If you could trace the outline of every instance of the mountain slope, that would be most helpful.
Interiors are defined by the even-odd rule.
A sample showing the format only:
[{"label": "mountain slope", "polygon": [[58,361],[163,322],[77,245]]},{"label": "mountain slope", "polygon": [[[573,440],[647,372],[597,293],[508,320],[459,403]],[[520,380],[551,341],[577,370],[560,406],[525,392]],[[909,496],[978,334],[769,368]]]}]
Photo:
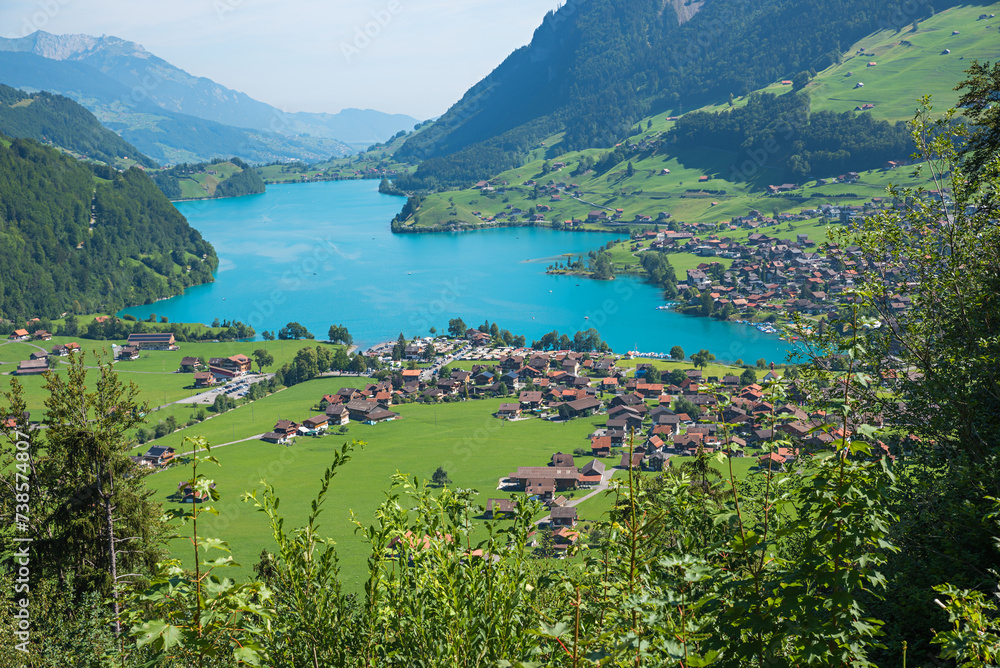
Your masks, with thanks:
[{"label": "mountain slope", "polygon": [[132,90],[113,80],[93,68],[79,62],[50,60],[35,54],[0,50],[0,83],[27,90],[56,92],[77,102],[93,113],[100,122],[146,154],[161,163],[197,162],[234,156],[253,162],[266,162],[289,159],[318,160],[328,159],[332,155],[345,155],[351,152],[350,147],[333,139],[285,136],[274,133],[238,128],[162,109],[144,98],[141,89]]},{"label": "mountain slope", "polygon": [[0,84],[0,133],[11,137],[28,138],[45,143],[50,143],[88,158],[115,166],[123,159],[129,159],[145,167],[156,167],[155,163],[136,148],[111,131],[101,125],[93,115],[80,105],[65,97],[44,92],[30,95],[16,89]]},{"label": "mountain slope", "polygon": [[185,287],[211,281],[218,260],[211,245],[194,230],[141,169],[133,168],[121,173],[104,166],[90,166],[28,139],[0,140],[0,316],[6,318],[57,317],[64,312],[109,312],[180,293]]},{"label": "mountain slope", "polygon": [[265,192],[265,182],[257,171],[238,158],[228,160],[216,159],[210,163],[184,164],[150,174],[154,181],[161,190],[172,200],[234,197]]},{"label": "mountain slope", "polygon": [[[882,26],[905,27],[931,10],[928,6],[873,0],[749,0],[740,3],[707,0],[694,15],[682,23],[673,4],[658,0],[593,0],[586,3],[568,3],[545,18],[529,45],[514,52],[489,76],[471,88],[431,129],[408,141],[398,156],[427,160],[403,186],[409,189],[430,188],[473,182],[522,163],[526,153],[551,134],[564,133],[558,148],[547,147],[551,154],[595,146],[607,146],[619,141],[639,118],[668,109],[676,112],[753,90],[804,71],[825,69],[840,57],[841,49]],[[944,0],[935,4],[937,10],[957,4],[957,0]]]},{"label": "mountain slope", "polygon": [[164,110],[236,127],[291,136],[308,134],[318,138],[333,139],[352,144],[370,144],[387,139],[400,130],[412,128],[417,119],[401,114],[394,115],[372,110],[346,109],[336,114],[288,113],[203,77],[194,76],[145,50],[141,45],[113,36],[95,37],[87,35],[55,35],[40,31],[19,39],[0,39],[0,51],[28,53],[55,61],[80,63],[94,69],[125,87],[133,97],[145,99]]}]

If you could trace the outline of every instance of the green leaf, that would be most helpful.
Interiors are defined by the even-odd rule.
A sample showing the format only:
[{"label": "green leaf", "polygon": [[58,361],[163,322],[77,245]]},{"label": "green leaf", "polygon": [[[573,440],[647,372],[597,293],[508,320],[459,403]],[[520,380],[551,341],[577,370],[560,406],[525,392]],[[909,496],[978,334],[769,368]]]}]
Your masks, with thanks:
[{"label": "green leaf", "polygon": [[168,650],[172,647],[181,643],[183,634],[183,630],[179,627],[170,624],[162,620],[151,620],[132,630],[132,636],[138,636],[137,643],[140,647],[155,641],[162,649]]},{"label": "green leaf", "polygon": [[249,645],[245,645],[237,648],[233,651],[233,656],[237,663],[242,662],[250,665],[259,666],[261,663],[262,657],[260,652],[255,648]]}]

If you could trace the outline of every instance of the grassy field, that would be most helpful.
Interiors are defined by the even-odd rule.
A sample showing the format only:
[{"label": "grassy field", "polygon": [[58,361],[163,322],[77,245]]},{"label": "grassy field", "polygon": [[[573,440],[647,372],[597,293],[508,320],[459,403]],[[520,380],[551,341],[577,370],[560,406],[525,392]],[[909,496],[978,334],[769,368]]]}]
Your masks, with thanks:
[{"label": "grassy field", "polygon": [[[181,199],[198,199],[208,197],[214,197],[219,184],[237,173],[242,172],[242,168],[229,161],[209,165],[205,171],[190,174],[178,179],[178,183],[181,189]],[[209,171],[216,172],[209,175]]]},{"label": "grassy field", "polygon": [[[427,481],[438,466],[443,466],[456,486],[479,489],[483,505],[489,496],[496,496],[497,481],[521,465],[544,465],[555,451],[572,452],[573,448],[589,447],[588,434],[606,419],[602,416],[556,424],[536,419],[508,423],[492,417],[501,400],[483,400],[438,405],[409,404],[393,408],[403,419],[372,426],[351,423],[347,436],[329,435],[317,438],[301,438],[288,448],[255,440],[227,446],[214,451],[223,466],[199,470],[215,480],[222,497],[219,517],[205,519],[204,533],[229,540],[245,575],[262,550],[272,545],[263,517],[238,500],[242,492],[258,488],[263,477],[278,489],[290,527],[301,521],[318,487],[319,476],[330,461],[330,451],[350,437],[368,442],[338,476],[323,521],[323,532],[337,540],[347,586],[356,591],[365,571],[366,550],[350,522],[352,510],[364,524],[372,521],[374,511],[382,501],[392,475],[401,471]],[[357,385],[357,379],[320,379],[301,384],[161,440],[179,448],[183,434],[199,434],[218,444],[269,430],[277,418],[301,419],[314,413],[311,408],[321,396],[345,385]],[[190,471],[178,465],[147,479],[163,503]],[[183,559],[183,542],[174,545]],[[587,518],[594,513],[599,510],[587,506]]]},{"label": "grassy field", "polygon": [[[271,371],[292,360],[300,348],[317,345],[316,341],[290,341],[210,342],[178,343],[179,351],[144,351],[138,360],[115,362],[115,369],[124,381],[133,381],[140,389],[139,399],[148,403],[153,408],[191,396],[199,392],[193,388],[193,374],[176,373],[184,356],[203,357],[207,360],[214,357],[227,357],[237,354],[251,355],[254,349],[264,348],[272,354],[276,364],[264,371]],[[110,356],[112,343],[121,344],[125,342],[97,341],[55,336],[51,341],[34,343],[0,342],[0,372],[9,373],[15,369],[17,362],[27,359],[32,352],[42,349],[49,351],[57,344],[66,344],[72,341],[78,342],[86,355],[85,365],[90,366],[96,363],[96,352]],[[24,388],[29,410],[41,417],[45,393],[42,387],[45,381],[41,376],[27,376],[17,378]],[[197,407],[174,406],[161,413],[155,413],[150,416],[152,424],[172,413],[183,423]],[[68,363],[69,357],[53,358],[57,374]],[[10,377],[0,379],[0,389],[8,389],[10,381]]]},{"label": "grassy field", "polygon": [[[618,361],[617,366],[631,369],[640,363],[652,363],[654,367],[662,371],[672,371],[677,369],[686,370],[695,368],[691,360],[679,361],[652,359],[637,357],[631,359]],[[740,366],[719,364],[714,362],[707,365],[702,371],[704,378],[715,376],[720,379],[726,375],[739,375],[743,372],[744,368]],[[685,354],[690,355],[699,351],[686,349]],[[757,360],[744,360],[750,365]],[[767,371],[758,371],[762,375]],[[780,375],[780,369],[775,371]]]},{"label": "grassy field", "polygon": [[[851,46],[842,62],[821,72],[807,88],[813,101],[813,110],[846,111],[867,103],[876,105],[871,114],[891,121],[912,119],[919,95],[932,94],[934,107],[938,112],[957,104],[959,94],[953,88],[961,80],[972,59],[995,60],[1000,53],[1000,23],[997,19],[977,20],[980,14],[1000,13],[1000,3],[953,7],[938,13],[918,25],[915,33],[909,25],[901,31],[881,30]],[[863,88],[854,88],[857,81],[865,84]],[[872,67],[866,66],[870,62],[878,63]]]},{"label": "grassy field", "polygon": [[[203,533],[228,540],[241,567],[231,574],[238,577],[248,576],[261,551],[273,545],[262,515],[240,500],[241,493],[260,487],[262,478],[276,486],[290,527],[302,521],[317,490],[320,473],[331,461],[331,450],[352,437],[367,442],[337,478],[323,521],[323,532],[337,541],[348,589],[358,591],[365,574],[366,545],[354,534],[352,511],[363,524],[371,522],[395,472],[404,472],[426,481],[438,466],[445,467],[454,485],[480,490],[482,503],[496,494],[497,481],[521,465],[546,465],[553,452],[589,448],[588,435],[607,419],[604,415],[557,424],[537,419],[509,423],[492,417],[502,400],[480,400],[433,405],[411,404],[394,407],[402,419],[373,426],[351,423],[346,435],[332,434],[317,438],[301,437],[288,447],[248,439],[271,429],[279,418],[300,421],[317,413],[320,397],[346,386],[358,387],[369,381],[365,378],[340,377],[311,380],[203,421],[152,442],[188,451],[184,436],[203,436],[216,445],[227,444],[213,451],[223,465],[200,470],[217,482],[222,498],[219,517],[205,516]],[[263,342],[240,343],[181,343],[179,352],[150,352],[134,362],[115,365],[125,380],[134,380],[141,389],[141,398],[154,405],[186,395],[190,375],[172,373],[183,355],[211,357],[251,352]],[[189,476],[189,469],[179,464],[147,478],[156,499],[170,508],[178,483]],[[580,505],[581,526],[603,519],[614,498],[601,493]],[[148,416],[150,426],[172,415],[183,425],[201,409],[196,405],[171,405]],[[292,358],[297,350],[313,341],[267,342],[277,364]],[[33,413],[41,408],[43,378],[22,378]],[[23,343],[0,344],[0,361],[19,360],[35,348]],[[185,542],[179,538],[170,545],[173,554],[191,564]],[[690,362],[655,361],[658,369],[691,368]],[[719,375],[740,370],[714,364],[705,369],[706,374]],[[88,352],[105,347],[107,342],[79,341]],[[610,467],[618,463],[619,456],[602,460]],[[643,360],[622,360],[626,369]],[[151,442],[134,448],[136,455],[146,450]],[[58,338],[44,344],[48,347],[68,340]],[[570,495],[578,498],[587,492],[578,491]]]}]

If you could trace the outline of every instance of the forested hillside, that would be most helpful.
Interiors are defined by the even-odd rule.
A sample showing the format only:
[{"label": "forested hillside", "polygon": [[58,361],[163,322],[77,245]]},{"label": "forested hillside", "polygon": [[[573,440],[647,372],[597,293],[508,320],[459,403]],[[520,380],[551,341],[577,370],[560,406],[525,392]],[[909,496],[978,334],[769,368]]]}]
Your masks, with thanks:
[{"label": "forested hillside", "polygon": [[[932,12],[930,6],[860,0],[825,3],[818,0],[752,0],[740,3],[708,0],[691,19],[681,24],[672,5],[653,0],[625,3],[614,0],[595,0],[585,3],[570,2],[545,18],[529,45],[512,53],[496,70],[476,85],[427,131],[410,139],[397,156],[426,160],[412,177],[399,180],[406,190],[461,185],[519,165],[526,150],[559,131],[565,133],[555,153],[612,144],[626,136],[631,126],[646,115],[672,109],[675,113],[709,102],[746,94],[776,80],[822,69],[839,60],[842,48],[881,27],[904,27]],[[936,3],[936,11],[958,4],[953,0]]]},{"label": "forested hillside", "polygon": [[737,147],[751,155],[774,155],[774,163],[781,164],[792,179],[802,179],[812,172],[823,174],[847,171],[860,171],[880,167],[888,157],[902,159],[908,157],[913,151],[909,128],[902,121],[892,124],[850,111],[838,114],[826,110],[810,114],[808,94],[791,92],[781,95],[766,93],[752,95],[745,106],[717,113],[700,111],[683,115],[677,122],[670,135],[676,149],[697,151],[706,148],[731,150]]},{"label": "forested hillside", "polygon": [[128,305],[140,304],[181,292],[185,287],[211,281],[217,259],[213,249],[170,203],[145,173],[135,167],[123,173],[101,166],[89,166],[26,138],[0,144],[0,316],[5,318],[56,317],[65,312],[113,311]]},{"label": "forested hillside", "polygon": [[228,160],[218,159],[196,164],[183,164],[157,172],[152,175],[154,181],[169,199],[187,199],[211,197],[236,197],[246,195],[263,193],[265,189],[265,182],[258,172],[240,159],[235,157]]},{"label": "forested hillside", "polygon": [[146,167],[155,167],[156,163],[113,132],[102,126],[92,114],[83,107],[68,98],[46,92],[31,94],[0,84],[0,133],[13,137],[28,138],[62,147],[88,158],[114,165],[121,159],[129,159]]}]

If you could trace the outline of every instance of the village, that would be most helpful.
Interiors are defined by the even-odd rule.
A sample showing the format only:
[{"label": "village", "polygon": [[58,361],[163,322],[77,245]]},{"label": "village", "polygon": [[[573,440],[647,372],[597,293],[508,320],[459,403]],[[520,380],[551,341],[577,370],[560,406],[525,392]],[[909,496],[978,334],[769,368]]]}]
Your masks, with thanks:
[{"label": "village", "polygon": [[[794,239],[781,237],[781,225],[822,216],[824,221],[855,228],[864,217],[904,205],[895,199],[876,197],[862,205],[833,206],[824,204],[817,209],[805,209],[798,214],[784,213],[772,218],[755,210],[718,226],[669,222],[664,229],[642,230],[632,235],[626,243],[628,253],[637,258],[645,252],[692,254],[705,260],[678,277],[677,291],[685,299],[677,308],[687,314],[710,316],[746,322],[755,321],[771,334],[779,331],[766,323],[791,322],[797,316],[812,316],[819,320],[833,316],[846,302],[845,294],[856,286],[863,272],[875,270],[893,285],[913,287],[907,280],[904,267],[869,266],[858,247],[819,243],[807,234],[797,234]],[[911,298],[905,294],[891,295],[890,308],[897,313],[909,307]],[[951,201],[947,193],[928,191],[921,195],[928,201],[949,206]],[[727,236],[719,228],[729,232],[748,231],[745,240]],[[787,334],[794,341],[801,332],[793,331]]]},{"label": "village", "polygon": [[[430,337],[416,339],[406,344],[406,359],[396,363],[390,379],[361,378],[357,384],[315,397],[312,406],[302,405],[299,414],[279,421],[255,439],[276,446],[295,447],[299,440],[346,434],[349,426],[364,425],[362,429],[406,418],[393,408],[412,403],[443,405],[485,399],[501,400],[482,404],[497,422],[545,421],[554,425],[595,417],[597,426],[573,452],[553,452],[548,462],[526,461],[513,471],[496,470],[496,490],[486,495],[486,517],[500,519],[516,512],[520,498],[538,500],[546,509],[537,522],[535,542],[560,554],[581,540],[576,505],[607,489],[614,475],[652,475],[722,451],[745,464],[748,474],[779,475],[794,473],[807,457],[830,448],[832,441],[843,436],[840,425],[823,410],[808,411],[799,405],[794,382],[783,383],[788,400],[774,400],[770,388],[789,371],[770,366],[759,380],[750,367],[741,374],[708,375],[700,368],[661,369],[651,360],[625,355],[494,347],[489,335],[470,327],[464,338]],[[206,375],[232,388],[270,375],[254,373],[247,355],[211,359],[207,371],[201,371],[197,358],[184,357],[179,372]],[[159,471],[178,461],[184,453],[158,442],[133,458],[137,465]],[[142,335],[128,346],[152,351],[176,348],[171,335]],[[190,489],[179,484],[175,501],[202,501]],[[383,346],[367,351],[394,365]],[[417,367],[417,360],[448,360],[448,364]],[[894,457],[883,444],[876,455]]]}]

